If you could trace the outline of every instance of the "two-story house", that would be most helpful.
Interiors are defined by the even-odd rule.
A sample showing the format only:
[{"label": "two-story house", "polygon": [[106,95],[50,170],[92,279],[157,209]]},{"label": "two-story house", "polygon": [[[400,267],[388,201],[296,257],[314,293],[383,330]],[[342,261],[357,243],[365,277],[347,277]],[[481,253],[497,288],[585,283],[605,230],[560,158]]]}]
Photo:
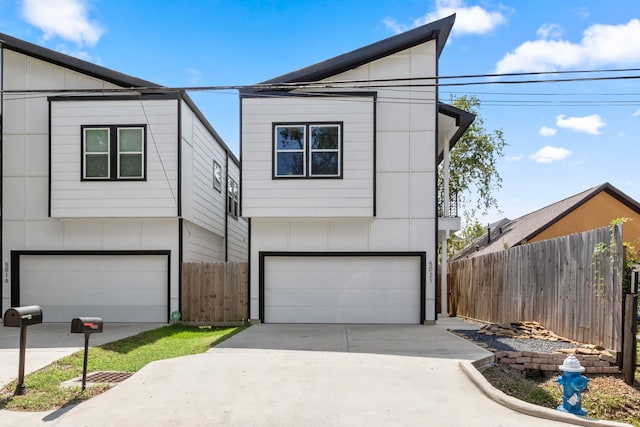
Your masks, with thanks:
[{"label": "two-story house", "polygon": [[41,304],[46,322],[67,322],[77,316],[98,316],[109,322],[168,322],[171,312],[181,309],[181,261],[244,261],[247,257],[247,222],[239,216],[239,162],[185,92],[176,91],[7,36],[0,33],[2,107],[2,253],[3,275],[0,285],[2,312],[10,306]]},{"label": "two-story house", "polygon": [[459,218],[437,218],[437,169],[440,158],[447,162],[448,150],[473,120],[473,115],[438,102],[438,60],[454,22],[454,15],[353,51],[261,83],[254,89],[241,91],[241,215],[249,220],[250,319],[271,323],[433,323],[436,319],[437,242],[459,227]]}]

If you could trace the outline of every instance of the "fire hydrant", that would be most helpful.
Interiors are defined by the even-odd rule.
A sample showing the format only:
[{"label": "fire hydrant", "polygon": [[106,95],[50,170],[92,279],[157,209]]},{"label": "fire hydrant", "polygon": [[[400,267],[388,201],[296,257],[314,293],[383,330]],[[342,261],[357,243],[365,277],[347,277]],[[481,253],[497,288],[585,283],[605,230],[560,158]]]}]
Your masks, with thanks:
[{"label": "fire hydrant", "polygon": [[581,405],[582,401],[581,393],[586,389],[589,379],[580,374],[586,370],[581,366],[579,361],[572,353],[564,360],[563,365],[559,365],[559,369],[564,373],[555,380],[563,386],[563,404],[557,407],[558,410],[577,415],[583,416],[587,414],[586,410],[582,409]]}]

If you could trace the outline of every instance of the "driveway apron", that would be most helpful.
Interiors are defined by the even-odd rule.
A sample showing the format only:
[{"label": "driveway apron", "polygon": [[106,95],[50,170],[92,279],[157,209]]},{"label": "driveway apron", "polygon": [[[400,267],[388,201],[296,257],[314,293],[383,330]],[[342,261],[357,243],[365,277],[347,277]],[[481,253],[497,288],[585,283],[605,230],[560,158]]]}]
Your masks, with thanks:
[{"label": "driveway apron", "polygon": [[[491,358],[490,353],[446,331],[447,321],[438,326],[333,325],[255,325],[203,354],[155,362],[148,365],[131,378],[105,393],[77,406],[45,414],[30,414],[29,424],[58,426],[396,426],[449,426],[453,425],[496,426],[558,426],[566,424],[524,415],[499,405],[479,391],[460,368],[459,362]],[[6,411],[0,411],[0,424]],[[12,420],[25,423],[26,418]]]}]

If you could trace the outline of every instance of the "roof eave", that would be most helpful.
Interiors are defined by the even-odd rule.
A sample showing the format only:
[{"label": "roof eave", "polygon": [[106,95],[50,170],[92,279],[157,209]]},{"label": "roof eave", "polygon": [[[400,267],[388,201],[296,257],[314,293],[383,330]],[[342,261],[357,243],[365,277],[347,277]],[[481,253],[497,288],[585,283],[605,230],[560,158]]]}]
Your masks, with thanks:
[{"label": "roof eave", "polygon": [[162,86],[152,82],[141,79],[122,73],[58,52],[0,33],[0,47],[30,56],[50,63],[68,68],[109,82],[115,85],[125,88],[161,88]]},{"label": "roof eave", "polygon": [[455,20],[455,14],[427,24],[369,45],[289,73],[261,82],[261,84],[289,83],[298,82],[315,82],[346,71],[387,56],[432,40],[436,40],[436,54],[438,59],[448,38]]}]

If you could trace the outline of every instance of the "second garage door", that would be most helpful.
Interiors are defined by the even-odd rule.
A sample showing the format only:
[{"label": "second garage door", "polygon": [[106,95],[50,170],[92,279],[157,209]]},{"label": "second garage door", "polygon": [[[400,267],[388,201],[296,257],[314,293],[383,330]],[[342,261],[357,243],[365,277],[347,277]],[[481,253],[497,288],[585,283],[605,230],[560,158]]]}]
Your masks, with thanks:
[{"label": "second garage door", "polygon": [[164,255],[20,255],[20,305],[42,305],[44,322],[70,322],[72,318],[80,316],[99,316],[106,322],[168,322],[168,256]]},{"label": "second garage door", "polygon": [[416,324],[421,321],[421,259],[415,256],[321,256],[317,257],[303,256],[266,256],[264,260],[264,321],[268,323],[333,323]]}]

